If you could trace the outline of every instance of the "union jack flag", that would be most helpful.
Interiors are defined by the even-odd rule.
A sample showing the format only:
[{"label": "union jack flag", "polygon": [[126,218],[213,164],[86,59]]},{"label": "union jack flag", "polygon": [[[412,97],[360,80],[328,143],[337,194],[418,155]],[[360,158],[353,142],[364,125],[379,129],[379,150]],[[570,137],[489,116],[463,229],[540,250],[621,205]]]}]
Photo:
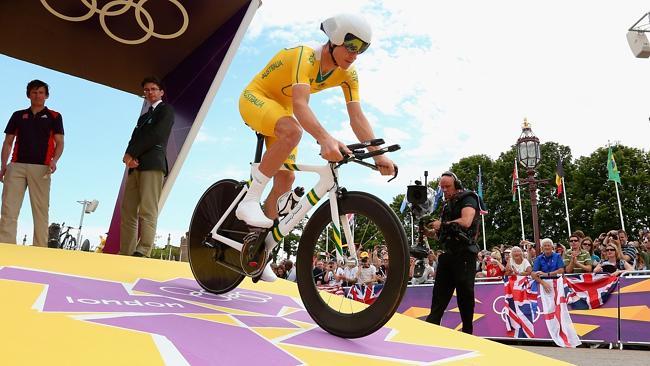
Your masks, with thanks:
[{"label": "union jack flag", "polygon": [[364,303],[369,305],[373,303],[377,298],[380,294],[383,288],[383,284],[370,285],[356,284],[354,286],[350,287],[346,297],[350,298],[356,301]]},{"label": "union jack flag", "polygon": [[534,321],[538,313],[538,307],[537,302],[538,294],[536,288],[530,285],[535,282],[528,276],[509,276],[504,278],[505,303],[503,308],[504,320],[508,334],[516,338],[534,338]]},{"label": "union jack flag", "polygon": [[619,277],[608,274],[600,274],[588,273],[577,276],[565,276],[564,287],[565,294],[568,303],[573,310],[579,310],[594,309],[604,305],[618,285]]}]

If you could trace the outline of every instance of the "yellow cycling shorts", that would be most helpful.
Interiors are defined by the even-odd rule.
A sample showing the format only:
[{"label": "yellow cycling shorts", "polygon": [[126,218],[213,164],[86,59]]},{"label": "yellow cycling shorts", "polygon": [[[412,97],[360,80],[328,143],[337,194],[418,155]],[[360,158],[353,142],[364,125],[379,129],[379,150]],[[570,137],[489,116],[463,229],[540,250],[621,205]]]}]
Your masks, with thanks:
[{"label": "yellow cycling shorts", "polygon": [[[239,100],[239,111],[245,123],[251,128],[257,132],[265,136],[267,150],[277,139],[274,132],[278,120],[283,117],[294,117],[291,109],[282,105],[276,101],[267,97],[264,93],[246,88],[242,93]],[[295,164],[297,152],[297,147],[292,150],[289,156],[284,163]]]}]

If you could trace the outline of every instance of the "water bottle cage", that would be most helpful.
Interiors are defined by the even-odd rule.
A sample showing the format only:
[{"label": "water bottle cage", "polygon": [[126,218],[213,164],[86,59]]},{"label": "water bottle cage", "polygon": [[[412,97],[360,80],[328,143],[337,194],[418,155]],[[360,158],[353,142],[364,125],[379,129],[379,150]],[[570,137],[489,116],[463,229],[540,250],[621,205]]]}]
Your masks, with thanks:
[{"label": "water bottle cage", "polygon": [[304,187],[296,187],[294,190],[286,192],[278,198],[277,205],[278,214],[282,218],[289,214],[293,208],[297,205],[301,198],[304,194]]}]

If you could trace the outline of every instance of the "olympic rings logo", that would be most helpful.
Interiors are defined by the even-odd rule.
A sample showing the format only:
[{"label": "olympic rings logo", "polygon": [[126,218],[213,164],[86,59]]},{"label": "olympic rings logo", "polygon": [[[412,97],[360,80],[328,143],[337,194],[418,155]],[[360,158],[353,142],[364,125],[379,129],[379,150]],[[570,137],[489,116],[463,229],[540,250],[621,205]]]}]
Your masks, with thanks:
[{"label": "olympic rings logo", "polygon": [[247,293],[243,291],[235,291],[224,294],[220,294],[218,295],[206,292],[202,289],[197,290],[195,289],[176,287],[164,286],[159,288],[164,292],[176,295],[190,296],[205,300],[219,302],[223,302],[238,301],[254,303],[266,303],[273,298],[270,296],[258,293]]},{"label": "olympic rings logo", "polygon": [[[495,314],[498,314],[505,323],[506,319],[506,316],[508,313],[507,307],[503,306],[499,309],[501,310],[498,309],[499,304],[505,305],[506,299],[505,295],[503,295],[498,297],[493,301],[492,308]],[[534,317],[532,322],[535,323],[540,317],[540,313],[539,309],[535,312]]]},{"label": "olympic rings logo", "polygon": [[[183,34],[187,29],[189,22],[188,13],[178,0],[167,0],[177,7],[181,13],[183,18],[183,23],[179,30],[170,34],[161,34],[154,31],[154,22],[151,14],[142,6],[149,0],[114,0],[107,3],[100,9],[97,4],[97,0],[80,0],[89,9],[86,14],[79,16],[68,16],[57,11],[50,6],[46,0],[41,0],[42,5],[51,13],[61,19],[74,22],[80,22],[89,19],[95,14],[99,14],[99,20],[103,30],[110,37],[116,41],[125,44],[133,45],[143,43],[153,36],[160,39],[173,39]],[[121,38],[111,32],[106,24],[106,17],[120,16],[128,11],[132,6],[135,10],[135,19],[138,24],[145,33],[141,38],[131,40]],[[114,10],[112,9],[120,7]]]}]

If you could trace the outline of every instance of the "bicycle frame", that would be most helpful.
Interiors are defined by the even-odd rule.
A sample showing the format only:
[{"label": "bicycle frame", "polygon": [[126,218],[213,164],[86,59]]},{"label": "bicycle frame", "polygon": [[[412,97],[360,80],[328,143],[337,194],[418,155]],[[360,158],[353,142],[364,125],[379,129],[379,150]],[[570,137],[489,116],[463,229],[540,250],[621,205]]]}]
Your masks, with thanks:
[{"label": "bicycle frame", "polygon": [[[322,166],[299,164],[284,164],[281,170],[310,172],[319,174],[319,179],[315,186],[305,194],[291,211],[271,228],[265,239],[265,249],[270,253],[283,237],[290,233],[307,214],[327,193],[329,197],[337,261],[342,264],[347,260],[357,260],[354,243],[348,243],[349,257],[344,257],[341,233],[341,225],[346,238],[352,238],[350,224],[346,215],[339,215],[337,197],[338,187],[338,166],[332,162]],[[236,207],[248,189],[248,185],[246,185],[231,204],[211,231],[212,238],[237,250],[242,251],[243,244],[218,234],[218,230],[228,216]]]}]

